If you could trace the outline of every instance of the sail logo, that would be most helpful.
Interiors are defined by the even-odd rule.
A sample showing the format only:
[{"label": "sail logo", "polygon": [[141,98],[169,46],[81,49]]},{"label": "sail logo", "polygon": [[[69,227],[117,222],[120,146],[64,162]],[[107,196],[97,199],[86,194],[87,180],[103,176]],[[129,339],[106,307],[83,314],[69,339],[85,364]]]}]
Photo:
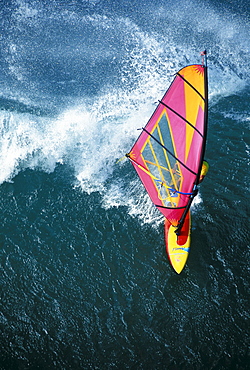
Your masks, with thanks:
[{"label": "sail logo", "polygon": [[184,251],[188,253],[190,249],[190,248],[181,247],[175,248],[177,247],[173,248],[174,251],[179,250],[180,250]]}]

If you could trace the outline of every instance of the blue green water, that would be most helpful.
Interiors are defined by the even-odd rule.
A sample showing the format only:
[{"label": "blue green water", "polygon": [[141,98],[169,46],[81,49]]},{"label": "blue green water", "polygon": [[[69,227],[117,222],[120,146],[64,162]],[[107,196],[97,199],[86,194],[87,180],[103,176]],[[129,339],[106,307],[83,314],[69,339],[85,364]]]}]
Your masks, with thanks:
[{"label": "blue green water", "polygon": [[[97,1],[28,1],[1,1],[0,118],[0,240],[1,246],[0,369],[249,369],[249,149],[250,98],[249,79],[249,59],[250,7],[246,1],[172,1]],[[192,210],[192,240],[190,256],[183,272],[178,276],[169,264],[164,245],[163,218],[151,203],[130,163],[126,161],[116,162],[129,151],[138,133],[137,129],[145,125],[176,71],[185,65],[200,62],[199,52],[206,48],[208,52],[209,82],[209,126],[206,158],[211,165]]]}]

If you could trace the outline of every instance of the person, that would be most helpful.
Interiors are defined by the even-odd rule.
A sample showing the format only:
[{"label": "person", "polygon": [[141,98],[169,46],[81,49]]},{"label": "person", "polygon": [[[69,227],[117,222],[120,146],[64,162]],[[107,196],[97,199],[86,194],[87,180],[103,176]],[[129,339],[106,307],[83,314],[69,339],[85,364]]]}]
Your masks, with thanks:
[{"label": "person", "polygon": [[202,167],[200,175],[199,183],[201,183],[205,177],[209,169],[209,165],[207,161],[205,159],[202,164]]}]

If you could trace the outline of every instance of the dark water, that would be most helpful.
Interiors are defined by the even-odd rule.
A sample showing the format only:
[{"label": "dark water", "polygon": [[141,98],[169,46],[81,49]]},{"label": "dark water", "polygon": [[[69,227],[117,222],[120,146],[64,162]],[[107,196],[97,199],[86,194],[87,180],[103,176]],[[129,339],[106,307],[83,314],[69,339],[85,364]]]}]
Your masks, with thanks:
[{"label": "dark water", "polygon": [[[0,118],[0,232],[1,252],[0,369],[249,369],[249,364],[249,124],[250,120],[249,55],[250,9],[247,1],[236,1],[150,1],[1,1]],[[175,72],[186,64],[200,62],[199,51],[208,49],[209,81],[209,131],[206,157],[210,164],[210,172],[203,184],[193,209],[191,254],[182,275],[176,275],[169,263],[165,252],[162,217],[151,204],[130,164],[126,161],[115,164],[131,147],[140,127],[144,125]]]}]

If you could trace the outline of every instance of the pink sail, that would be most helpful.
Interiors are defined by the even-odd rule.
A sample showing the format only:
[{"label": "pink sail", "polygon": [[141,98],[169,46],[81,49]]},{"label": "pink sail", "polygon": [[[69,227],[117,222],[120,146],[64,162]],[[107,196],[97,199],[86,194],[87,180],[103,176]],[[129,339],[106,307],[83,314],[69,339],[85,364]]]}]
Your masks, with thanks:
[{"label": "pink sail", "polygon": [[183,216],[187,213],[193,199],[196,187],[198,185],[205,148],[206,136],[207,106],[207,81],[206,66],[200,65],[193,65],[182,68],[177,74],[145,127],[127,156],[129,157],[148,193],[152,201],[172,225],[177,226]]}]

